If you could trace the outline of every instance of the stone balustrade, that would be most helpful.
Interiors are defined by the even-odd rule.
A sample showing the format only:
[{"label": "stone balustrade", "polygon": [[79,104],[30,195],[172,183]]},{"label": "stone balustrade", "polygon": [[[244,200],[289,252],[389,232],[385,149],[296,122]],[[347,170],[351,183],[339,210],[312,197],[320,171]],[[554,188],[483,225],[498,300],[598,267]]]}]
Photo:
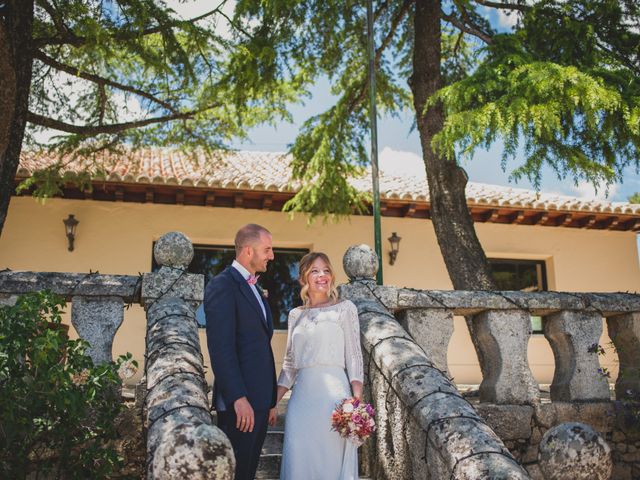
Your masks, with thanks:
[{"label": "stone balustrade", "polygon": [[483,379],[480,389],[480,401],[498,404],[528,404],[537,401],[539,394],[527,362],[527,345],[531,334],[530,315],[542,316],[544,334],[553,350],[556,368],[551,388],[551,398],[555,401],[589,401],[610,400],[607,379],[598,373],[600,368],[598,355],[593,353],[593,346],[598,344],[602,331],[602,320],[606,318],[609,334],[619,356],[620,372],[616,384],[616,397],[620,399],[640,393],[640,295],[624,293],[505,292],[485,291],[424,291],[355,282],[351,287],[354,296],[374,296],[388,309],[394,312],[398,320],[443,371],[447,371],[446,359],[448,344],[453,331],[453,315],[465,316],[475,344]]},{"label": "stone balustrade", "polygon": [[[374,291],[377,262],[370,259],[373,254],[368,247],[351,247],[344,256],[345,271],[352,280],[350,284],[341,286],[341,296],[351,299],[358,308],[365,365],[365,392],[376,407],[377,431],[374,444],[368,443],[362,452],[372,478],[399,479],[428,478],[472,479],[477,478],[512,479],[529,479],[529,475],[518,463],[500,439],[477,412],[462,396],[444,371],[446,355],[429,355],[412,337],[408,330],[417,324],[422,335],[428,337],[424,343],[433,349],[440,349],[442,342],[422,330],[422,316],[405,315],[402,321],[404,329]],[[450,318],[448,313],[437,312],[429,317],[445,327],[442,332],[445,338],[452,330],[448,324]],[[377,293],[383,296],[386,292],[378,288]]]},{"label": "stone balustrade", "polygon": [[71,302],[71,321],[80,337],[89,342],[88,353],[96,364],[111,361],[114,336],[123,320],[125,304],[140,303],[147,311],[147,330],[144,379],[135,391],[139,401],[144,396],[143,420],[147,433],[147,479],[233,479],[235,460],[230,443],[225,435],[212,423],[195,312],[203,297],[204,276],[185,272],[193,254],[193,247],[189,239],[179,232],[170,232],[157,241],[154,250],[155,259],[160,266],[159,271],[141,276],[61,273],[51,272],[15,272],[7,270],[0,272],[0,304],[13,304],[18,294],[48,289]]},{"label": "stone balustrade", "polygon": [[71,302],[71,321],[80,338],[89,342],[88,354],[96,364],[112,361],[112,348],[115,335],[123,320],[125,304],[139,303],[142,284],[142,278],[138,276],[120,275],[104,275],[92,272],[87,274],[48,272],[26,272],[5,270],[0,272],[0,304],[13,304],[19,294],[44,290],[49,290],[61,296],[66,300]]},{"label": "stone balustrade", "polygon": [[[613,461],[612,479],[640,478],[640,404],[640,295],[624,293],[503,292],[497,291],[429,291],[376,285],[374,279],[377,263],[374,253],[365,245],[350,248],[345,256],[343,265],[351,283],[341,287],[341,294],[358,304],[367,369],[367,387],[377,408],[380,425],[374,450],[364,449],[374,476],[389,478],[520,478],[502,473],[501,467],[490,466],[492,473],[475,476],[481,467],[474,462],[499,451],[493,437],[477,428],[477,417],[487,424],[534,479],[549,478],[549,471],[576,473],[572,478],[588,479],[607,478]],[[447,351],[453,331],[453,320],[456,315],[465,317],[477,354],[483,377],[479,405],[463,407],[452,383],[448,381]],[[612,445],[612,456],[603,448],[596,463],[607,467],[596,473],[574,450],[552,461],[542,450],[541,441],[545,433],[556,427],[571,430],[571,422],[582,422],[590,425]],[[527,360],[527,347],[531,331],[530,315],[542,316],[544,334],[555,356],[555,372],[551,388],[551,403],[541,400],[538,386],[533,379]],[[602,333],[603,318],[607,321],[608,332],[619,359],[619,375],[616,382],[616,402],[611,401],[607,379],[602,373],[596,348]],[[434,423],[437,415],[443,418],[454,417],[456,426],[443,419],[446,440],[438,439],[432,423],[427,423],[427,432],[419,430],[430,417]],[[430,406],[426,410],[419,406],[437,399],[450,415]],[[475,473],[465,477],[463,462]]]}]

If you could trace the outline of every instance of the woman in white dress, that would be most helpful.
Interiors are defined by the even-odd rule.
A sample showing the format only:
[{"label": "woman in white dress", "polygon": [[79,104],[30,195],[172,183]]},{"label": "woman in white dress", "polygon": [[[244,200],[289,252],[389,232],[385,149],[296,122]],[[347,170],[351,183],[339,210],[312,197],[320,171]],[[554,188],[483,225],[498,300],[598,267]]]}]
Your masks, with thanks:
[{"label": "woman in white dress", "polygon": [[357,447],[331,429],[331,413],[340,401],[349,397],[362,398],[363,382],[363,367],[357,309],[351,301],[339,299],[335,284],[335,277],[328,257],[324,253],[314,252],[304,255],[299,268],[303,306],[291,311],[288,318],[288,340],[283,366],[278,381],[278,402],[288,390],[293,389],[286,411],[283,455],[280,476],[280,480],[354,480],[358,478]]}]

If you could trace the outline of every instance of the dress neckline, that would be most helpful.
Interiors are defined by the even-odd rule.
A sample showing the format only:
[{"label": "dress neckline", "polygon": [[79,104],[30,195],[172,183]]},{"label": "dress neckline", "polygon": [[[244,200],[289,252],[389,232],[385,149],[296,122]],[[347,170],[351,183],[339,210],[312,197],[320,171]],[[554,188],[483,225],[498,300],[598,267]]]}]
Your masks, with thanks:
[{"label": "dress neckline", "polygon": [[302,307],[303,310],[317,310],[334,307],[341,304],[347,301],[343,299],[335,303],[327,305],[315,306]]}]

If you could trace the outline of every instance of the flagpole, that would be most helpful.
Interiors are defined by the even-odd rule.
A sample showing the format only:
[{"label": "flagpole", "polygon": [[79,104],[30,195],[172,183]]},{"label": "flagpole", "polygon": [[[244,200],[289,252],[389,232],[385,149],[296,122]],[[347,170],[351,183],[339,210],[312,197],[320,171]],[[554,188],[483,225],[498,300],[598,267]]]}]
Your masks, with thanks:
[{"label": "flagpole", "polygon": [[383,285],[381,231],[380,206],[378,159],[377,129],[376,94],[375,71],[375,56],[373,26],[373,11],[372,0],[367,0],[367,34],[368,40],[367,44],[368,56],[369,89],[370,111],[371,147],[371,160],[373,200],[374,234],[374,239],[375,249],[378,259],[377,285]]}]

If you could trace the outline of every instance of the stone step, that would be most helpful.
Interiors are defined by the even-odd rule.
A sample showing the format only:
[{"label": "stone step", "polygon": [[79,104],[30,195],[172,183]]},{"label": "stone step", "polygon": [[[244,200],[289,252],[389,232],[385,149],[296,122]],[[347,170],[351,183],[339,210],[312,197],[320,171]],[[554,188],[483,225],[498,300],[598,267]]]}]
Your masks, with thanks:
[{"label": "stone step", "polygon": [[265,479],[278,478],[279,476],[282,454],[265,454],[263,453],[260,458],[256,475],[255,479]]},{"label": "stone step", "polygon": [[284,433],[283,431],[268,431],[261,453],[261,455],[282,454],[283,449]]}]

